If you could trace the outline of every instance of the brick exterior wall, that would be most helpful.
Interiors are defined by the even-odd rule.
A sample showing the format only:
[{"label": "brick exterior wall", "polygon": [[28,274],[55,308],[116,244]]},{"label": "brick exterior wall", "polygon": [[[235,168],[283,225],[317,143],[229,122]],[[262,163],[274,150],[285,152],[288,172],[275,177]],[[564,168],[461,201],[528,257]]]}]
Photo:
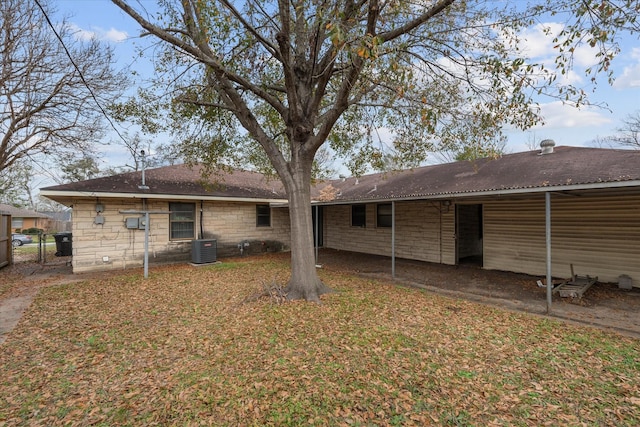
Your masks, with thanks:
[{"label": "brick exterior wall", "polygon": [[[81,272],[131,268],[144,266],[144,229],[127,229],[125,222],[126,218],[135,218],[143,215],[119,213],[124,210],[143,210],[142,200],[116,199],[100,199],[99,203],[104,206],[104,210],[100,215],[102,221],[96,221],[96,199],[75,200],[73,207],[72,250],[74,272]],[[287,250],[290,246],[290,228],[288,208],[271,208],[271,227],[256,227],[256,204],[243,202],[203,202],[202,207],[202,226],[204,233],[200,237],[200,201],[194,201],[196,210],[195,234],[197,238],[217,239],[217,257],[241,255],[238,244],[243,243],[243,255],[260,252]],[[191,262],[191,239],[169,240],[169,214],[150,214],[149,229],[149,264],[158,263]],[[149,200],[146,205],[146,211],[169,211],[169,200]],[[170,200],[176,202],[191,203],[183,200]]]}]

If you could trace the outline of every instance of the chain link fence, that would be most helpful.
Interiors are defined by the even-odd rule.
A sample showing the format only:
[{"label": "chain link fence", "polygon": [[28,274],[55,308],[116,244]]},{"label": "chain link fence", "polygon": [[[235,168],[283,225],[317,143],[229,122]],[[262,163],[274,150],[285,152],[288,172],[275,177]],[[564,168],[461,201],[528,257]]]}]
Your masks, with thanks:
[{"label": "chain link fence", "polygon": [[44,234],[32,235],[33,243],[26,244],[12,247],[13,253],[13,264],[24,263],[57,264],[71,262],[71,233],[58,233],[56,234]]}]

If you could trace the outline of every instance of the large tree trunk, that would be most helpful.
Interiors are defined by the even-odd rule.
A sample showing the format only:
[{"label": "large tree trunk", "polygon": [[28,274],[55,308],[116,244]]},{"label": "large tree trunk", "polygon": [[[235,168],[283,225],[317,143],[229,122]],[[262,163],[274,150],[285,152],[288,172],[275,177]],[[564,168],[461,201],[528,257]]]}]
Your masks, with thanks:
[{"label": "large tree trunk", "polygon": [[320,295],[333,291],[319,279],[316,271],[315,262],[313,232],[313,225],[311,211],[310,184],[310,171],[307,175],[303,171],[297,170],[292,178],[293,184],[288,190],[291,230],[291,277],[286,289],[288,300],[304,299],[308,301],[320,302]]}]

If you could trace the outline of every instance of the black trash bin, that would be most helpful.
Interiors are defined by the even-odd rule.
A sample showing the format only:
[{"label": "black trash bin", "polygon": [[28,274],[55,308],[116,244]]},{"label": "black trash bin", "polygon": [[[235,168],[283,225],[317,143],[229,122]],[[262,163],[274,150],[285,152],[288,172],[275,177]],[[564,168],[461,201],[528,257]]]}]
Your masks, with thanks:
[{"label": "black trash bin", "polygon": [[61,257],[62,256],[72,256],[72,233],[68,232],[63,233],[58,233],[54,234],[56,245],[56,251],[55,256]]}]

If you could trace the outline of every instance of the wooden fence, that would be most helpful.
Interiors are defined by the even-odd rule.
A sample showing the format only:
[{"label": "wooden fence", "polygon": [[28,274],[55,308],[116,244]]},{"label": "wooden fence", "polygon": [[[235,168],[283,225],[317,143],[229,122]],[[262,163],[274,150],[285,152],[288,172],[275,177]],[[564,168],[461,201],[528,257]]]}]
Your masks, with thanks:
[{"label": "wooden fence", "polygon": [[11,215],[0,212],[0,269],[12,263],[11,228]]}]

